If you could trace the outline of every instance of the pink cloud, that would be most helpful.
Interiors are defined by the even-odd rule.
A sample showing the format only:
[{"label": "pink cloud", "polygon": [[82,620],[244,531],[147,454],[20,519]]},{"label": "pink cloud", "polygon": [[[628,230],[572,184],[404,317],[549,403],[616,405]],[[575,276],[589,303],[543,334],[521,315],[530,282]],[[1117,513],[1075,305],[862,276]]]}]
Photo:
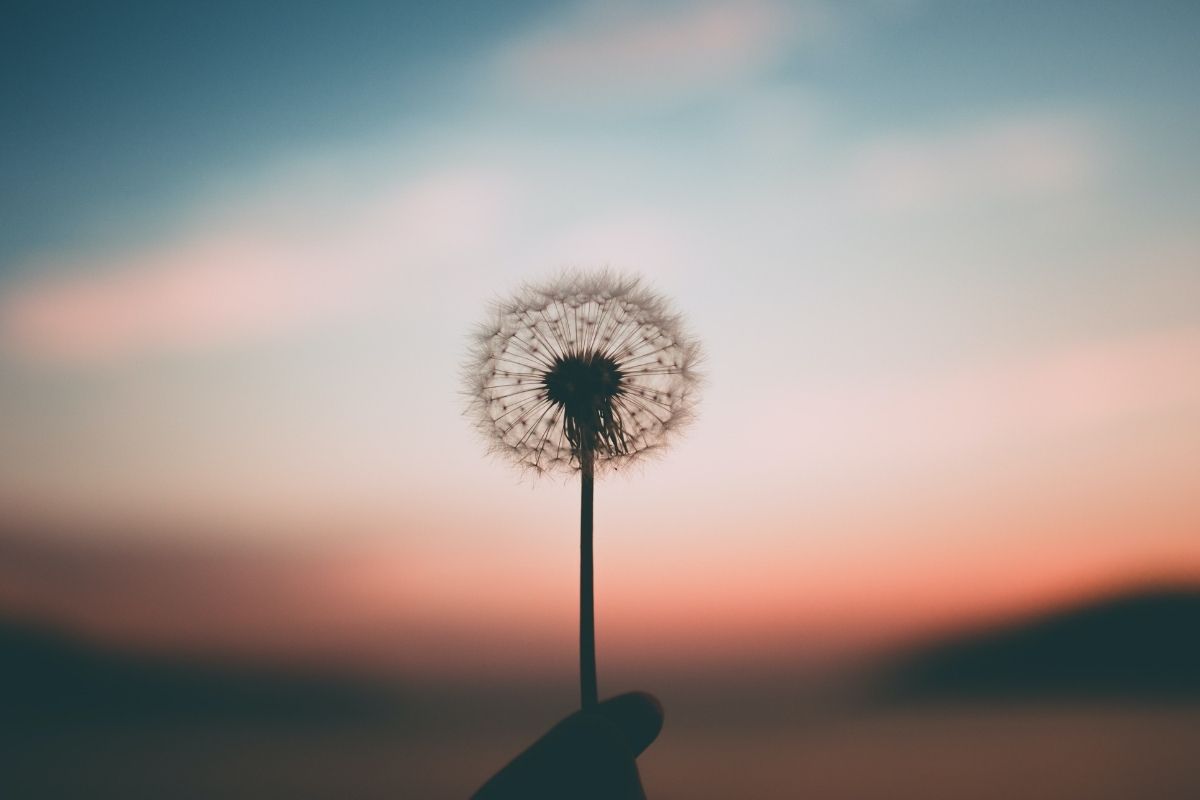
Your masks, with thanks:
[{"label": "pink cloud", "polygon": [[289,218],[264,223],[252,208],[237,218],[162,244],[103,259],[85,257],[50,265],[54,277],[35,277],[0,297],[0,342],[10,354],[31,362],[92,363],[145,354],[196,351],[278,337],[379,306],[389,279],[407,273],[406,279],[477,251],[497,234],[508,198],[503,177],[469,170],[452,170],[389,186],[349,205],[349,213],[332,220],[307,213],[298,201]]},{"label": "pink cloud", "polygon": [[911,469],[923,463],[985,453],[1002,447],[1051,442],[1149,416],[1173,413],[1182,409],[1200,409],[1200,328],[1185,327],[1072,346],[1002,362],[984,363],[941,374],[903,376],[837,385],[789,387],[788,394],[797,398],[786,419],[759,416],[755,421],[764,438],[777,430],[791,430],[795,447],[805,452],[807,461],[826,469],[836,465],[858,476],[864,468]]},{"label": "pink cloud", "polygon": [[347,281],[337,275],[298,268],[296,254],[289,254],[276,243],[217,239],[184,242],[113,265],[85,265],[77,276],[35,282],[10,294],[0,307],[4,338],[9,350],[35,360],[78,362],[99,360],[129,353],[198,349],[287,331],[344,308],[351,300]]},{"label": "pink cloud", "polygon": [[947,446],[975,446],[1016,439],[1030,440],[1088,430],[1141,415],[1157,413],[1200,401],[1200,372],[1193,366],[1200,363],[1200,329],[1184,329],[1148,333],[1126,339],[1081,345],[1032,359],[970,370],[923,386],[908,387],[895,396],[897,423],[914,432],[925,431]]}]

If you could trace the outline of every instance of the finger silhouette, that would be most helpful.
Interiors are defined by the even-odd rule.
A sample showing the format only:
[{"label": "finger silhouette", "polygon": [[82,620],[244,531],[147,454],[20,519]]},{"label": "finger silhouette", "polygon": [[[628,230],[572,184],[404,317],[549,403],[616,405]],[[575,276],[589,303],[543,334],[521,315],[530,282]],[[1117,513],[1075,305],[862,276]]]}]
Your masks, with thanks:
[{"label": "finger silhouette", "polygon": [[474,800],[499,800],[503,798],[579,798],[583,800],[644,800],[645,796],[634,759],[654,741],[662,727],[663,711],[657,699],[646,693],[636,692],[617,696],[597,705],[594,711],[579,711],[566,718],[511,762],[474,795]]}]

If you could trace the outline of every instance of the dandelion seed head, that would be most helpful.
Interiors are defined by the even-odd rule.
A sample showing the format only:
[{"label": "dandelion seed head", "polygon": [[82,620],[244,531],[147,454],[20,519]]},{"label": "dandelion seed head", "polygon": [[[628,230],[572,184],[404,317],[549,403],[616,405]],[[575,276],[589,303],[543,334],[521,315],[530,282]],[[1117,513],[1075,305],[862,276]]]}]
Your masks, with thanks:
[{"label": "dandelion seed head", "polygon": [[581,453],[591,451],[597,471],[619,468],[646,454],[660,450],[690,418],[697,398],[699,347],[665,299],[645,287],[639,278],[600,272],[570,272],[548,282],[528,285],[511,298],[496,304],[490,322],[475,333],[465,375],[470,414],[495,450],[534,472],[573,472],[582,466]]}]

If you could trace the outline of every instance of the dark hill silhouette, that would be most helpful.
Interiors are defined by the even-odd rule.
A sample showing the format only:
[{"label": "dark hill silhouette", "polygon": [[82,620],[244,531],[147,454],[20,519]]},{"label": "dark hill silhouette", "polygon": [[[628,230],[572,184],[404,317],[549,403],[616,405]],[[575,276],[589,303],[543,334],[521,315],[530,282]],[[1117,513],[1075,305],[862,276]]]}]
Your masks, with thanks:
[{"label": "dark hill silhouette", "polygon": [[1200,588],[1154,590],[1110,598],[996,628],[957,635],[933,644],[911,649],[892,659],[885,669],[878,697],[887,701],[1022,699],[1100,699],[1155,700],[1200,699]]},{"label": "dark hill silhouette", "polygon": [[201,663],[170,657],[110,649],[26,623],[0,622],[0,704],[6,718],[59,723],[69,721],[131,722],[164,719],[227,721],[240,719],[277,720],[288,723],[314,719],[378,717],[397,714],[399,697],[388,688],[343,678],[224,663]]}]

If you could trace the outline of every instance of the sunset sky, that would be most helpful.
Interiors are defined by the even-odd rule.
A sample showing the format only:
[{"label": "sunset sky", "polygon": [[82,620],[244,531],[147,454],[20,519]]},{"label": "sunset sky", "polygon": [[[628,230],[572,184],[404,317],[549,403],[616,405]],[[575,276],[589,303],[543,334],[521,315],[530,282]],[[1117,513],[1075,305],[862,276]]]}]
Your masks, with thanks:
[{"label": "sunset sky", "polygon": [[52,619],[100,635],[191,649],[337,654],[427,672],[572,668],[574,653],[577,485],[556,479],[535,481],[491,457],[464,417],[459,375],[469,332],[495,297],[568,266],[608,266],[641,274],[676,303],[705,345],[707,383],[697,423],[667,456],[597,487],[597,616],[602,682],[605,665],[834,652],[1142,582],[1200,579],[1200,5],[1190,2],[901,0],[632,3],[582,2],[312,3],[98,4],[66,14],[37,2],[9,12],[0,32],[0,210],[0,600],[6,613]]}]

